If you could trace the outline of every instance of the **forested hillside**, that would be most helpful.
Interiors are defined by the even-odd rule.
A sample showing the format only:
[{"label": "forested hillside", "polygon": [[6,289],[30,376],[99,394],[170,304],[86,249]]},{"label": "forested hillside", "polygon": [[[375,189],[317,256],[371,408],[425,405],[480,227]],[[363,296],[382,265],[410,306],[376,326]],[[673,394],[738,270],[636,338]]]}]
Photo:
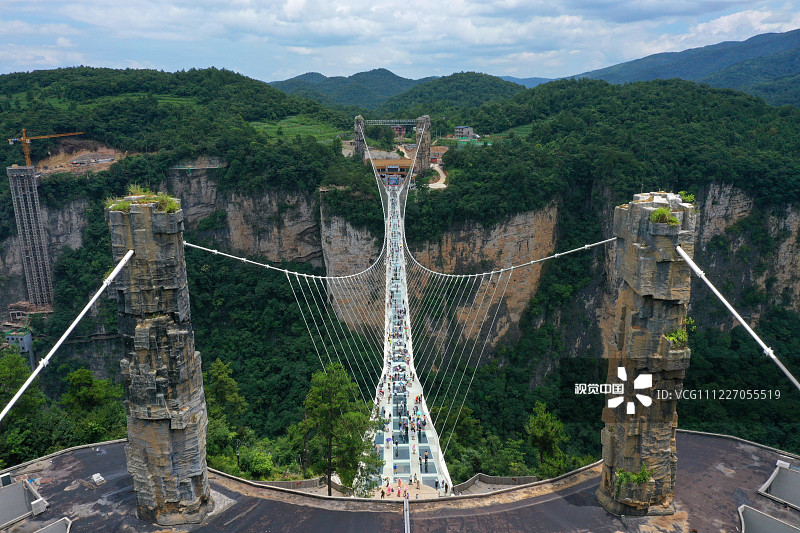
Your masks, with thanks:
[{"label": "forested hillside", "polygon": [[424,78],[416,80],[404,78],[393,73],[386,69],[381,68],[365,72],[357,73],[347,77],[340,76],[328,77],[318,73],[307,73],[287,80],[271,82],[272,86],[289,94],[308,98],[327,105],[340,105],[370,109],[374,109],[384,103],[388,99],[434,78]]},{"label": "forested hillside", "polygon": [[460,121],[460,110],[477,107],[485,103],[510,97],[523,90],[523,86],[490,75],[471,72],[462,72],[436,79],[419,85],[384,102],[376,111],[377,116],[395,116],[399,114],[414,117],[426,114],[432,116],[432,129],[436,129],[438,125],[444,125],[439,121],[433,123],[434,117],[447,116],[446,124],[448,129]]},{"label": "forested hillside", "polygon": [[698,80],[714,87],[722,87],[734,89],[757,96],[774,105],[791,104],[800,107],[800,47],[757,58],[738,63],[717,71]]},{"label": "forested hillside", "polygon": [[773,105],[791,104],[800,106],[800,92],[794,82],[800,73],[800,29],[783,33],[770,33],[758,35],[741,42],[727,42],[676,52],[655,54],[647,57],[580,74],[574,77],[581,78],[600,79],[613,83],[626,83],[659,79],[679,78],[709,84],[715,87],[735,89],[761,97]]}]

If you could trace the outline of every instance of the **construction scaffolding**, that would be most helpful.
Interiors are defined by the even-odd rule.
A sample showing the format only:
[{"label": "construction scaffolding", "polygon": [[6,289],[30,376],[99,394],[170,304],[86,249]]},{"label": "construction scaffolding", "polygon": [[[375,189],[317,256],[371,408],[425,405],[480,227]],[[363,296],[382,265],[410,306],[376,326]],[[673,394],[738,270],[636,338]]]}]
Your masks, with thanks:
[{"label": "construction scaffolding", "polygon": [[29,301],[37,306],[51,307],[53,299],[53,289],[47,240],[41,215],[38,193],[38,179],[33,166],[7,167],[7,173],[10,183],[14,211],[18,230]]}]

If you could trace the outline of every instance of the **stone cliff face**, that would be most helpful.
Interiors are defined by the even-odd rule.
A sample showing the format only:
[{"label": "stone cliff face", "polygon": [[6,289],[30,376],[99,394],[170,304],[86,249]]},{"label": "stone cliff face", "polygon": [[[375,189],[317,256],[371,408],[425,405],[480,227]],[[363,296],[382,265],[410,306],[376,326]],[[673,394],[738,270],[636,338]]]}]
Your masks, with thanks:
[{"label": "stone cliff face", "polygon": [[[308,261],[325,266],[329,275],[348,275],[364,269],[377,257],[381,245],[368,231],[354,228],[341,217],[331,216],[317,205],[314,195],[272,190],[250,196],[221,190],[205,170],[193,170],[190,176],[184,171],[175,171],[159,186],[181,199],[187,230],[197,230],[203,236],[236,253],[260,256],[274,262],[285,260]],[[750,246],[749,257],[758,256],[758,249],[749,239],[748,231],[731,231],[731,227],[758,211],[752,197],[729,185],[712,184],[697,194],[696,259],[714,282],[736,273],[738,292],[744,282],[761,289],[778,302],[795,310],[800,310],[800,272],[796,267],[800,262],[800,209],[786,207],[762,210],[761,224],[774,241],[776,247],[767,264],[759,269],[739,259]],[[557,208],[552,205],[542,210],[518,215],[499,225],[488,228],[476,223],[467,223],[446,232],[439,242],[424,244],[412,252],[425,267],[444,272],[478,272],[520,263],[552,253],[555,247]],[[492,335],[493,342],[506,333],[514,335],[519,318],[538,287],[541,267],[537,265],[515,272],[510,282],[505,302]],[[578,295],[607,340],[611,334],[616,293],[620,282],[614,278],[614,247],[606,247],[604,268],[607,279]],[[59,209],[47,209],[47,228],[51,254],[55,262],[63,246],[79,247],[86,222],[84,217],[87,201],[81,200]],[[26,298],[19,247],[15,237],[0,243],[0,314],[5,315],[7,304]],[[574,333],[567,341],[576,353],[596,343],[583,331]],[[694,281],[690,313],[706,292]],[[604,234],[611,235],[610,217],[604,224]],[[758,311],[748,314],[747,319],[758,320]],[[105,364],[98,360],[98,369]]]},{"label": "stone cliff face", "polygon": [[[777,207],[758,210],[752,198],[742,191],[729,185],[711,184],[698,204],[698,224],[696,232],[698,261],[709,275],[717,275],[716,280],[725,280],[725,272],[735,272],[738,278],[734,292],[741,292],[742,282],[752,284],[765,292],[767,296],[796,311],[800,310],[800,213],[799,207]],[[753,243],[751,231],[737,230],[735,224],[749,217],[757,217],[755,223],[774,241],[775,251],[759,249],[759,243]],[[757,256],[770,263],[761,267],[757,266]],[[759,317],[759,313],[754,313],[749,317],[756,321]],[[716,242],[712,242],[715,237],[721,238]]]},{"label": "stone cliff face", "polygon": [[[42,205],[42,211],[51,261],[51,268],[60,255],[65,246],[74,249],[81,247],[82,243],[82,231],[87,225],[84,213],[88,205],[88,200],[77,200],[60,209],[55,209]],[[6,316],[7,306],[11,303],[27,299],[27,293],[23,271],[21,251],[18,236],[15,236],[0,242],[0,316]]]},{"label": "stone cliff face", "polygon": [[[555,251],[557,210],[555,203],[541,210],[520,214],[496,226],[487,227],[477,223],[467,223],[444,234],[439,243],[427,243],[411,252],[420,263],[431,270],[448,273],[467,273],[488,271],[513,266],[550,255]],[[489,340],[493,344],[501,337],[509,333],[514,334],[522,314],[538,287],[542,265],[535,264],[515,271],[508,283],[503,302],[504,310],[499,313]],[[498,293],[492,304],[492,308],[500,301]]]},{"label": "stone cliff face", "polygon": [[210,230],[217,241],[224,243],[234,253],[238,253],[261,256],[272,262],[291,261],[309,261],[318,266],[322,264],[322,251],[316,213],[317,206],[312,195],[293,192],[271,191],[249,195],[245,195],[230,191],[219,191],[216,183],[210,179],[205,170],[194,170],[191,175],[175,170],[161,186],[182,201],[180,205],[185,206],[187,230],[193,230],[202,227],[202,221],[218,212],[225,212],[225,217]]},{"label": "stone cliff face", "polygon": [[369,267],[379,256],[382,245],[369,231],[353,227],[343,218],[336,216],[330,216],[324,206],[321,210],[321,221],[320,228],[322,249],[327,275],[332,276],[344,276],[354,274],[362,271]]}]

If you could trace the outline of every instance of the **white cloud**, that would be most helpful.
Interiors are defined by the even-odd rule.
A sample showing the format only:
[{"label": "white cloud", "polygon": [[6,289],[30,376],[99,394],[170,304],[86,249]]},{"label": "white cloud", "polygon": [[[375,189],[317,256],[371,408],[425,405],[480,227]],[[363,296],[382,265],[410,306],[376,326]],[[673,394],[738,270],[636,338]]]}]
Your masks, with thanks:
[{"label": "white cloud", "polygon": [[[800,26],[797,0],[724,0],[560,0],[452,0],[434,5],[428,0],[338,0],[134,0],[4,0],[0,10],[0,19],[0,35],[37,35],[30,48],[39,50],[38,61],[56,61],[50,47],[55,37],[56,47],[105,63],[127,60],[109,56],[115,52],[142,64],[178,64],[187,68],[200,58],[221,67],[244,64],[250,74],[273,80],[287,72],[297,74],[310,70],[350,75],[355,68],[387,67],[417,78],[438,72],[486,69],[498,69],[524,76],[555,76],[569,75],[658,52],[679,50],[726,40],[740,40],[765,31],[785,31]],[[12,8],[15,17],[2,17]]]},{"label": "white cloud", "polygon": [[662,52],[679,51],[691,48],[700,47],[725,41],[742,41],[759,34],[773,32],[785,32],[800,27],[800,13],[796,12],[747,10],[723,16],[706,22],[693,25],[685,33],[677,34],[662,34],[657,37],[633,47],[629,50],[628,58],[634,58]]},{"label": "white cloud", "polygon": [[315,51],[309,48],[305,47],[287,47],[287,50],[292,53],[302,55],[311,55],[315,53]]},{"label": "white cloud", "polygon": [[771,32],[784,32],[796,28],[800,25],[800,13],[783,13],[768,11],[746,10],[717,18],[709,22],[698,24],[693,28],[692,35],[706,35],[715,41],[719,39],[734,39],[739,40],[748,38],[756,34]]},{"label": "white cloud", "polygon": [[81,53],[65,50],[61,47],[55,46],[28,46],[8,44],[0,46],[0,65],[8,65],[7,71],[18,70],[26,70],[36,68],[49,67],[72,66],[84,63],[84,57]]},{"label": "white cloud", "polygon": [[79,30],[67,24],[60,23],[58,24],[47,23],[39,24],[30,23],[22,20],[6,19],[0,18],[0,36],[8,36],[23,37],[27,35],[51,35],[55,34],[66,35],[75,35],[79,33]]}]

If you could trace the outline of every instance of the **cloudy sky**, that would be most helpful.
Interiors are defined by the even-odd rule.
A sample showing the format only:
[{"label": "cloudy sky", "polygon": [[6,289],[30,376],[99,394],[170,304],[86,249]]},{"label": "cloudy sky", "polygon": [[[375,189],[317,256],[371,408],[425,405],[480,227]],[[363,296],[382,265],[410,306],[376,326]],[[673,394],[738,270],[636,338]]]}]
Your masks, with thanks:
[{"label": "cloudy sky", "polygon": [[346,75],[383,66],[404,77],[415,78],[473,70],[497,75],[557,77],[575,74],[664,51],[677,51],[727,40],[744,40],[756,34],[800,29],[800,0],[404,0],[0,0],[0,73],[80,65],[163,69],[170,71],[211,66],[230,69],[264,81],[282,80],[311,70],[330,75]]}]

